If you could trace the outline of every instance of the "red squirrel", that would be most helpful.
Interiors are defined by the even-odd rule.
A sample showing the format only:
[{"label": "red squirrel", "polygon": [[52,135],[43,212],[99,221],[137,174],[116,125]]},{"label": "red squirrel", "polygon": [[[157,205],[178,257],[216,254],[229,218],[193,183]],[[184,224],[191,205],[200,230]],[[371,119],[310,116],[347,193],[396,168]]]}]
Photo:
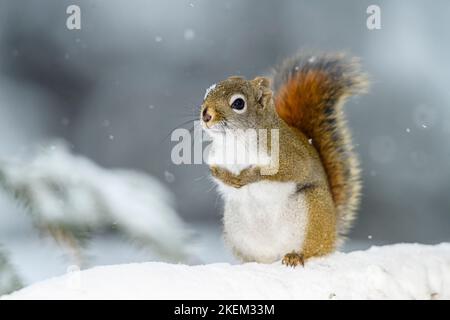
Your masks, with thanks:
[{"label": "red squirrel", "polygon": [[[201,108],[201,120],[203,128],[212,138],[209,163],[212,175],[224,200],[224,235],[234,254],[242,260],[269,263],[281,260],[284,265],[297,266],[311,257],[325,255],[334,251],[342,241],[354,220],[360,200],[361,183],[359,162],[355,153],[343,111],[343,105],[349,96],[365,92],[368,85],[367,76],[361,72],[358,60],[341,54],[300,55],[285,61],[275,68],[271,77],[260,77],[250,80],[233,76],[208,89]],[[242,132],[249,129],[276,130],[279,138],[277,170],[271,174],[264,174],[263,170],[268,166],[267,162],[227,163],[216,161],[215,154],[234,151],[224,150],[223,138],[228,131]],[[241,142],[243,149],[249,151],[251,144],[258,144],[260,137]],[[266,147],[263,152],[270,153],[270,147]]]}]

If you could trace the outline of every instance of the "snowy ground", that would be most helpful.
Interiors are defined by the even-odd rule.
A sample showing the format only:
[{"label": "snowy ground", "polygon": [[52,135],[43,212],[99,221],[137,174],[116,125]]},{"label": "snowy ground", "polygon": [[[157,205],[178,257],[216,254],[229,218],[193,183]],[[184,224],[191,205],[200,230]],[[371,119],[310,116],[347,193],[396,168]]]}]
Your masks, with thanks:
[{"label": "snowy ground", "polygon": [[[21,232],[20,236],[14,236],[10,234],[0,234],[0,242],[7,246],[12,263],[16,268],[24,284],[28,285],[67,273],[74,263],[64,254],[64,250],[53,241],[38,236],[31,227]],[[93,236],[86,249],[87,262],[90,267],[116,264],[137,263],[152,261],[161,261],[161,257],[144,248],[134,245],[126,239],[113,235],[106,235]],[[198,256],[190,263],[195,264],[206,264],[224,262],[233,264],[237,263],[223,242],[221,227],[215,224],[203,224],[197,223],[189,226],[197,234],[194,243]],[[373,239],[368,239],[364,241],[349,240],[345,244],[343,252],[366,249],[373,245],[381,245],[385,243]]]},{"label": "snowy ground", "polygon": [[77,271],[35,284],[3,298],[10,299],[176,299],[450,299],[450,244],[443,244],[432,246],[413,244],[400,244],[381,247],[374,247],[365,251],[356,251],[349,253],[337,253],[330,256],[309,261],[304,268],[291,269],[276,263],[272,265],[253,264],[233,265],[225,263],[191,266],[153,262],[97,267],[83,271]]}]

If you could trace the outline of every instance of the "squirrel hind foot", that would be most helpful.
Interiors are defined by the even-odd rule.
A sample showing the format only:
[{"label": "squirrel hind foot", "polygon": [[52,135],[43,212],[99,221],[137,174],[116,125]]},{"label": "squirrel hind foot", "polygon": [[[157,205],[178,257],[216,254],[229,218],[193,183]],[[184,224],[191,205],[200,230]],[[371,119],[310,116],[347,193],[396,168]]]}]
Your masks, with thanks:
[{"label": "squirrel hind foot", "polygon": [[286,254],[282,260],[282,264],[287,266],[295,268],[296,266],[301,265],[303,268],[304,266],[304,256],[301,254],[294,251],[293,251],[290,253]]}]

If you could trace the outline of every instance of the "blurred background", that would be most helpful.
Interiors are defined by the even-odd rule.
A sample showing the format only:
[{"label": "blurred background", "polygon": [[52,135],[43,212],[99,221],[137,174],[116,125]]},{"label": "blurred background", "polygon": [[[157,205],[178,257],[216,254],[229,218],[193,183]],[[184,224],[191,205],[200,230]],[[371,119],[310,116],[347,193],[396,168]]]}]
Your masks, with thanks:
[{"label": "blurred background", "polygon": [[[172,165],[170,133],[177,127],[191,128],[207,87],[231,75],[242,75],[249,78],[265,73],[276,63],[302,48],[329,51],[346,51],[362,58],[363,67],[371,75],[372,85],[370,94],[349,100],[346,109],[363,166],[364,194],[359,217],[344,250],[398,242],[437,243],[450,240],[450,37],[448,22],[450,3],[444,0],[428,2],[422,0],[372,1],[227,0],[223,1],[189,0],[137,0],[41,1],[0,0],[0,159],[6,163],[31,163],[40,149],[60,149],[60,143],[53,145],[54,139],[66,141],[63,152],[92,160],[88,169],[70,160],[57,174],[51,171],[55,162],[39,161],[48,171],[45,182],[70,172],[74,181],[71,186],[78,187],[78,178],[102,172],[102,178],[85,184],[98,191],[112,182],[124,183],[108,169],[121,168],[138,172],[141,178],[154,185],[167,200],[167,207],[149,210],[148,215],[173,216],[175,223],[184,222],[193,235],[196,254],[187,259],[190,263],[234,262],[221,240],[221,202],[213,188],[206,165]],[[44,205],[33,208],[40,200],[24,191],[36,176],[35,171],[22,171],[17,164],[13,175],[4,174],[4,180],[11,184],[0,195],[0,275],[8,273],[8,282],[27,284],[72,270],[76,260],[53,237],[42,235],[42,227],[49,228]],[[111,209],[85,228],[95,232],[82,245],[87,266],[155,260],[170,261],[165,255],[146,248],[146,241],[139,241],[135,227],[126,227],[126,237],[115,231],[114,224],[130,226],[134,220],[132,213],[143,209],[129,208],[125,205],[117,215]],[[381,30],[371,30],[366,28],[366,9],[372,3],[381,7]],[[68,30],[66,8],[73,4],[81,7],[81,30]],[[129,195],[131,203],[158,202],[158,198],[141,200],[132,191]],[[87,220],[101,212],[93,206],[83,210]],[[163,229],[168,233],[160,235],[147,231],[152,237],[172,239],[170,232],[182,229]],[[64,212],[78,213],[59,203]],[[118,194],[111,191],[102,201]],[[76,223],[85,226],[81,217]]]}]

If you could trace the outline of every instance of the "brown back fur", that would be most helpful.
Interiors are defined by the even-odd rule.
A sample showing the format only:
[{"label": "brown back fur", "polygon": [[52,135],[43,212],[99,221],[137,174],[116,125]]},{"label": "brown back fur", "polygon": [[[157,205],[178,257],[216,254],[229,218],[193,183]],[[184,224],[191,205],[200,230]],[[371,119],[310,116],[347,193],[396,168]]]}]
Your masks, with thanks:
[{"label": "brown back fur", "polygon": [[358,60],[348,58],[341,54],[331,55],[301,55],[285,61],[276,69],[274,75],[275,97],[275,106],[280,117],[289,125],[297,128],[311,139],[320,156],[327,175],[334,202],[338,213],[339,234],[343,235],[347,232],[354,218],[356,209],[359,205],[361,188],[359,162],[354,152],[350,135],[343,112],[343,104],[350,95],[363,92],[367,87],[366,76],[360,72]]}]

